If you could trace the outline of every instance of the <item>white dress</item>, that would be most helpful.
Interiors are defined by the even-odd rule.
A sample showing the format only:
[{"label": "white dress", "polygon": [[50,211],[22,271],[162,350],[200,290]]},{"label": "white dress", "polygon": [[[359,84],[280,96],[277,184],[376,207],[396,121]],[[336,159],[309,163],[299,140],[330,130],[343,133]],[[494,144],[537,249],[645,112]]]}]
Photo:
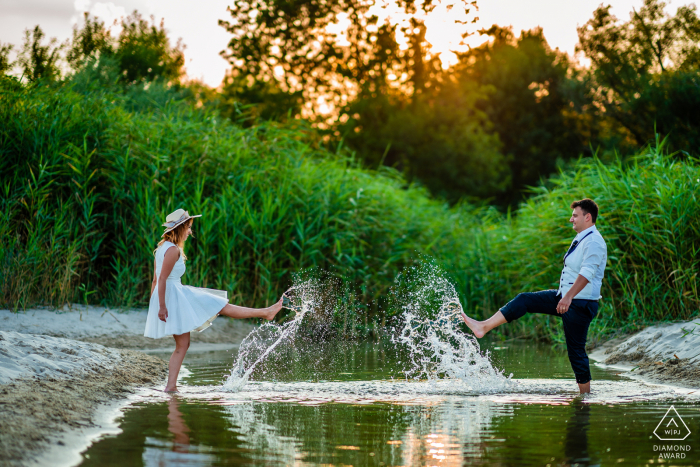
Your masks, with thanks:
[{"label": "white dress", "polygon": [[[222,309],[228,303],[227,292],[218,290],[188,286],[181,283],[181,278],[185,272],[185,264],[181,254],[166,281],[165,300],[168,316],[165,323],[158,318],[159,308],[158,284],[150,298],[149,307],[144,336],[154,338],[160,338],[171,335],[177,335],[193,331],[201,331],[209,327]],[[169,248],[178,247],[171,242],[166,241],[157,250],[155,254],[156,277],[159,281],[165,253]]]}]

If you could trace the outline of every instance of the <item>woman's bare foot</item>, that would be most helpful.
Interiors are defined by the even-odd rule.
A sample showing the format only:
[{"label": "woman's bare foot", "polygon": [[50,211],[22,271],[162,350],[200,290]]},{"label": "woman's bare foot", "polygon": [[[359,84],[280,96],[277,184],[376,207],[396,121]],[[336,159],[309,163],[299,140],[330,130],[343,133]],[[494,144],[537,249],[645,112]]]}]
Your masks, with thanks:
[{"label": "woman's bare foot", "polygon": [[266,315],[264,318],[265,319],[269,321],[273,319],[276,315],[282,308],[283,302],[283,298],[280,298],[280,300],[272,306],[268,307]]},{"label": "woman's bare foot", "polygon": [[171,386],[173,387],[166,386],[164,390],[164,392],[169,393],[177,393],[178,391],[176,386]]},{"label": "woman's bare foot", "polygon": [[464,312],[461,312],[461,316],[467,325],[472,331],[477,338],[482,338],[486,333],[486,332],[482,324],[478,321],[468,317]]}]

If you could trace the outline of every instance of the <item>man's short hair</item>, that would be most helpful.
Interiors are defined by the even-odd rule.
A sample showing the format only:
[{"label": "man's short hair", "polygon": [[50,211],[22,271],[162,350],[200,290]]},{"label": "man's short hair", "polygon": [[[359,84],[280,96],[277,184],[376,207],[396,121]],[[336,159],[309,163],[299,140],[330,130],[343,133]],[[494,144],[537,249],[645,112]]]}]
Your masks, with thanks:
[{"label": "man's short hair", "polygon": [[580,207],[585,216],[585,214],[591,214],[592,218],[592,222],[595,224],[598,214],[599,209],[597,204],[591,199],[586,198],[581,200],[572,202],[571,205],[571,209],[575,209],[576,207]]}]

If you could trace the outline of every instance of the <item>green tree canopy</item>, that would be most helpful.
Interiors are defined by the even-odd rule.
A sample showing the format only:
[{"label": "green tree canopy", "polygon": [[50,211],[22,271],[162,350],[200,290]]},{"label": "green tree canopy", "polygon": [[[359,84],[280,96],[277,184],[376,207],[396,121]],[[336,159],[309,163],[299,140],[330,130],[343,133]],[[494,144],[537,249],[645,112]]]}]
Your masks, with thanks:
[{"label": "green tree canopy", "polygon": [[69,46],[66,58],[69,64],[75,69],[80,67],[88,60],[93,59],[97,59],[100,54],[105,54],[110,55],[114,53],[114,41],[109,30],[102,21],[85,13],[84,16],[84,23],[81,28],[76,25],[73,26],[73,35],[72,40]]},{"label": "green tree canopy", "polygon": [[669,135],[675,147],[696,153],[700,151],[700,45],[700,24],[695,5],[678,7],[675,16],[665,13],[666,4],[658,0],[645,0],[643,7],[630,13],[630,21],[620,21],[610,13],[610,6],[601,6],[595,11],[592,19],[578,29],[579,41],[578,47],[591,61],[590,73],[594,82],[591,93],[600,111],[612,117],[632,135],[635,144],[642,144],[654,138],[654,131]]},{"label": "green tree canopy", "polygon": [[151,81],[155,79],[163,79],[167,81],[177,81],[184,73],[184,46],[180,40],[172,47],[162,20],[157,25],[153,16],[148,23],[136,10],[130,15],[122,20],[122,30],[116,42],[116,49],[114,54],[119,64],[123,79],[127,83],[142,81]]},{"label": "green tree canopy", "polygon": [[543,175],[551,173],[555,170],[557,162],[577,157],[586,151],[586,142],[582,137],[579,126],[580,114],[585,106],[583,83],[577,80],[566,55],[549,47],[541,28],[522,32],[518,39],[510,28],[495,26],[480,32],[491,37],[492,41],[460,55],[460,63],[454,67],[454,75],[459,82],[469,85],[474,82],[489,88],[491,92],[475,103],[487,116],[503,145],[502,150],[509,158],[511,185],[506,201],[518,201],[520,190],[528,185],[535,185]]},{"label": "green tree canopy", "polygon": [[465,196],[488,197],[499,194],[509,186],[509,173],[506,158],[500,153],[501,145],[498,135],[494,133],[487,115],[477,107],[477,102],[485,98],[488,90],[473,83],[458,83],[446,74],[444,81],[433,82],[419,94],[408,96],[398,91],[363,95],[348,105],[341,116],[348,116],[346,121],[340,120],[336,127],[338,135],[373,168],[383,164],[400,168],[410,181],[420,181],[435,194],[453,201]]},{"label": "green tree canopy", "polygon": [[0,74],[3,74],[9,71],[13,68],[14,64],[10,58],[10,54],[14,46],[11,44],[4,44],[0,43]]},{"label": "green tree canopy", "polygon": [[[377,3],[372,0],[253,0],[248,2],[235,2],[228,8],[233,20],[219,23],[233,35],[227,49],[221,53],[232,65],[230,90],[239,98],[254,103],[263,102],[268,91],[288,93],[290,98],[278,99],[281,106],[280,114],[306,106],[307,116],[316,115],[318,99],[323,98],[325,103],[338,111],[360,93],[381,93],[389,87],[404,88],[408,93],[419,92],[428,81],[431,70],[429,52],[430,46],[425,39],[425,27],[420,15],[434,9],[433,0],[428,0],[417,6],[412,2],[399,1],[395,4],[405,13],[406,21],[399,25],[389,19],[382,23],[370,10]],[[408,41],[402,48],[397,42],[397,26]],[[467,15],[475,2],[463,4]]]},{"label": "green tree canopy", "polygon": [[178,82],[184,73],[184,47],[179,40],[174,47],[170,41],[162,19],[158,24],[152,16],[148,22],[135,10],[131,15],[121,19],[121,31],[118,37],[113,37],[109,28],[98,18],[85,14],[82,26],[74,26],[72,39],[68,47],[66,59],[70,66],[75,70],[98,63],[98,66],[116,67],[121,82],[127,84],[160,80],[167,82]]}]

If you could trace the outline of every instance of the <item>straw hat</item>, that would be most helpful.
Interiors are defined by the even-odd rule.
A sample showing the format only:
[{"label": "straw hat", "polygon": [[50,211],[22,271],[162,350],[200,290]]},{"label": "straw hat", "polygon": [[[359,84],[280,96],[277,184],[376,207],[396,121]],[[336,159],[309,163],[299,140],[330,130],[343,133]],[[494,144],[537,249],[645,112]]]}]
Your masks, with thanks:
[{"label": "straw hat", "polygon": [[201,215],[190,216],[188,212],[182,209],[178,209],[166,217],[166,221],[163,225],[167,229],[163,232],[162,237],[168,232],[173,230],[179,225],[185,222],[190,219],[194,218],[201,217]]}]

